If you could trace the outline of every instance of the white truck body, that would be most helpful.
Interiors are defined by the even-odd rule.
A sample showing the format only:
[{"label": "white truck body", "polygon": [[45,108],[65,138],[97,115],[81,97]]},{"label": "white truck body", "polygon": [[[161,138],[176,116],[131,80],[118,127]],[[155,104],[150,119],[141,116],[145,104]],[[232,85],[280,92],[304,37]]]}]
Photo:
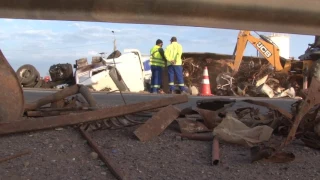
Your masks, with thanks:
[{"label": "white truck body", "polygon": [[123,54],[117,58],[111,59],[102,58],[103,65],[96,67],[90,68],[86,70],[76,69],[75,74],[76,83],[84,85],[89,86],[95,90],[98,91],[108,88],[111,91],[119,90],[116,84],[110,75],[110,67],[115,67],[119,73],[121,77],[129,92],[140,92],[145,90],[146,84],[150,83],[151,75],[151,71],[149,63],[149,56],[147,55],[142,56],[139,50],[135,49],[125,49]]}]

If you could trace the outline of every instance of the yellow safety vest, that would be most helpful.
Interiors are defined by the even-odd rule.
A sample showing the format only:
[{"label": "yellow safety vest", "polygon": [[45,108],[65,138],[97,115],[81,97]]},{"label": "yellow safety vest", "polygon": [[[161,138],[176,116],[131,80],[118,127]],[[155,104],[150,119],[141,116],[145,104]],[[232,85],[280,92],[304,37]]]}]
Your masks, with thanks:
[{"label": "yellow safety vest", "polygon": [[165,51],[165,55],[166,59],[170,62],[171,61],[176,61],[175,65],[182,65],[182,59],[181,61],[182,51],[182,47],[179,43],[175,42],[172,42],[171,44],[166,47]]},{"label": "yellow safety vest", "polygon": [[161,48],[160,46],[156,45],[151,49],[150,54],[151,54],[150,61],[150,65],[156,66],[165,67],[165,62],[163,58],[159,52],[159,48]]}]

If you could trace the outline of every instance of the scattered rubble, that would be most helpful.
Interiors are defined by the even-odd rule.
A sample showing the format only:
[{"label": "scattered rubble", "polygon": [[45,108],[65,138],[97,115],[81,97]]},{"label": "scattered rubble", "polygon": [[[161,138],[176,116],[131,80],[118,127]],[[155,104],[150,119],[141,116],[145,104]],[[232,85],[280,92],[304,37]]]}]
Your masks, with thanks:
[{"label": "scattered rubble", "polygon": [[[265,58],[244,56],[237,74],[233,78],[232,69],[227,65],[234,62],[232,55],[212,53],[197,53],[185,52],[183,56],[184,78],[187,86],[194,91],[199,90],[201,86],[202,76],[203,71],[206,66],[208,67],[211,89],[213,94],[220,96],[249,96],[253,97],[288,98],[300,99],[304,96],[302,91],[303,87],[303,81],[300,77],[293,73],[275,73],[273,68]],[[295,61],[287,60],[294,70],[299,73],[302,71],[300,61]]]},{"label": "scattered rubble", "polygon": [[[291,112],[262,101],[217,99],[198,100],[196,107],[192,107],[181,110],[172,105],[188,102],[188,96],[181,95],[149,101],[112,107],[99,107],[87,87],[80,85],[72,86],[25,106],[25,115],[16,121],[0,123],[0,135],[56,128],[73,125],[74,128],[78,129],[96,154],[89,155],[94,159],[99,157],[117,179],[125,179],[130,177],[101,150],[89,134],[89,132],[119,129],[131,126],[139,126],[132,133],[141,141],[146,143],[157,136],[162,136],[163,132],[175,122],[179,127],[176,136],[176,141],[185,139],[192,140],[207,141],[212,143],[211,155],[211,165],[220,165],[224,158],[220,156],[220,143],[237,144],[247,148],[251,155],[251,162],[262,161],[260,160],[276,163],[284,163],[294,161],[295,155],[291,152],[284,152],[283,147],[287,145],[295,138],[300,138],[309,148],[320,149],[318,126],[320,121],[317,115],[320,108],[316,94],[320,88],[317,79],[313,80],[306,101],[300,100],[292,106]],[[235,110],[231,110],[238,101],[249,103],[244,107],[239,107]],[[283,143],[273,143],[275,137],[284,137],[288,136]],[[249,105],[261,106],[267,109],[267,112],[261,112],[260,109]],[[112,153],[117,154],[116,146],[112,144]]]}]

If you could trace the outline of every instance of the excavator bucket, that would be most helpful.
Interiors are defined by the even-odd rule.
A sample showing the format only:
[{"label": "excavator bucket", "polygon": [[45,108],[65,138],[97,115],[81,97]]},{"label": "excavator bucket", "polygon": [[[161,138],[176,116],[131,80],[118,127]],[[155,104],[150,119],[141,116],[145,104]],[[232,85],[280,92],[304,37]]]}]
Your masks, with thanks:
[{"label": "excavator bucket", "polygon": [[0,90],[0,122],[16,121],[22,117],[24,110],[24,100],[23,93],[22,89],[15,72],[10,65],[3,54],[1,50],[0,51],[0,83],[1,81]]}]

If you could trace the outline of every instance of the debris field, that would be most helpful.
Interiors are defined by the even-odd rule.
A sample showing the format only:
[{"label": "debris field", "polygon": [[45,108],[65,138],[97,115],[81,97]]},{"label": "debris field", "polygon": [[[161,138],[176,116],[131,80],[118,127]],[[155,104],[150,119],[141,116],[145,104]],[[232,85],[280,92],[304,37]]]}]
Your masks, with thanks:
[{"label": "debris field", "polygon": [[319,81],[315,77],[310,86],[306,100],[299,100],[291,106],[290,111],[262,101],[247,100],[213,99],[200,100],[190,107],[181,109],[174,105],[188,102],[188,95],[179,95],[148,101],[129,104],[106,107],[97,103],[87,87],[80,85],[76,85],[69,87],[31,103],[25,105],[23,117],[16,121],[0,122],[1,147],[0,166],[0,179],[115,179],[237,179],[241,178],[252,179],[285,179],[296,179],[300,178],[315,179],[319,176],[318,162],[320,143],[319,125],[320,119],[317,114],[319,110],[318,100],[316,94],[320,86]]}]

